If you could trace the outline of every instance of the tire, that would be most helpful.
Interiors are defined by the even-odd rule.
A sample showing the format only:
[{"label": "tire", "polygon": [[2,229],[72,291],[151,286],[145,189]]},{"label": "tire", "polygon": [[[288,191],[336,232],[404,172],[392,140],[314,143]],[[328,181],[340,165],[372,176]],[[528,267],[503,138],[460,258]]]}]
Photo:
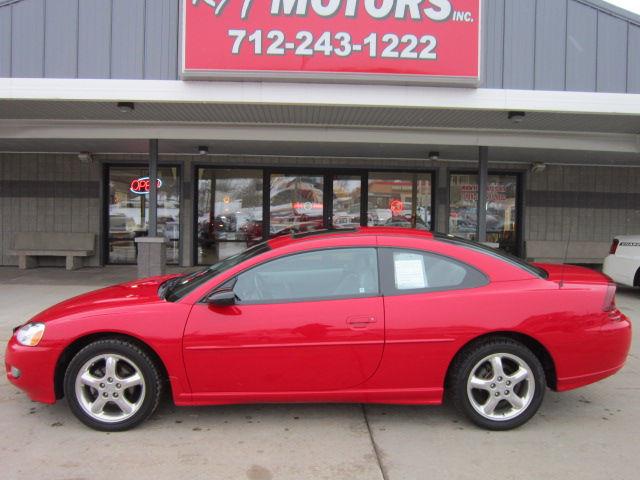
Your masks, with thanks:
[{"label": "tire", "polygon": [[69,406],[74,415],[87,426],[100,431],[123,431],[133,428],[151,416],[158,406],[162,391],[162,377],[156,364],[140,347],[129,341],[112,338],[95,341],[82,349],[72,359],[65,373],[64,382],[64,392]]},{"label": "tire", "polygon": [[483,340],[463,350],[454,361],[452,366],[449,387],[454,405],[475,424],[488,430],[508,430],[521,426],[533,417],[542,403],[546,387],[545,373],[542,364],[533,352],[521,343],[505,337],[497,337]]}]

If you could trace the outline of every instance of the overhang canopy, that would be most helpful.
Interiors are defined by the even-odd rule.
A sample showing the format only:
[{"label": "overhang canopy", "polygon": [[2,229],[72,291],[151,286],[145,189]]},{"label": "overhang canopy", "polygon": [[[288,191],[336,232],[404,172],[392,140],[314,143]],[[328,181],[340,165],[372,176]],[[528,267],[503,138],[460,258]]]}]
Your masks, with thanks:
[{"label": "overhang canopy", "polygon": [[[609,162],[640,163],[640,95],[398,86],[237,82],[204,82],[107,80],[0,79],[0,151],[91,151],[95,153],[142,153],[147,138],[160,138],[162,153],[192,153],[196,142],[215,142],[218,153],[277,154],[305,152],[309,155],[369,155],[413,158],[426,155],[425,150],[433,147],[448,150],[452,159],[466,159],[476,146],[490,146],[495,153],[503,151],[510,157],[514,148],[523,153],[518,159],[535,157],[543,151],[554,151],[568,163]],[[115,106],[118,101],[135,102],[135,111],[123,112]],[[522,122],[513,122],[507,117],[510,111],[527,112]]]}]

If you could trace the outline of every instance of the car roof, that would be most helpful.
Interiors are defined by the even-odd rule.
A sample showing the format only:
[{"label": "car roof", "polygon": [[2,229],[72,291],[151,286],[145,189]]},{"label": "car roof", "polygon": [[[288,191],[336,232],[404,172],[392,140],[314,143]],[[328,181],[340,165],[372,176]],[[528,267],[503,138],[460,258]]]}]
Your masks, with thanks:
[{"label": "car roof", "polygon": [[387,236],[400,236],[424,239],[434,239],[433,233],[424,230],[412,229],[397,227],[352,227],[354,228],[332,229],[326,229],[283,235],[271,239],[267,242],[271,248],[277,248],[311,239],[316,239],[327,236],[360,236],[364,235]]}]

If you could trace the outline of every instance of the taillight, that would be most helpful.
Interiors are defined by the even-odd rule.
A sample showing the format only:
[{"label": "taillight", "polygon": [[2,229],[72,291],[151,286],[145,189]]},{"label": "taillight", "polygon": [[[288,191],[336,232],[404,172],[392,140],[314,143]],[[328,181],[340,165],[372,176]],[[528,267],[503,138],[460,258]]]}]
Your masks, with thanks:
[{"label": "taillight", "polygon": [[603,305],[603,311],[608,312],[614,311],[616,307],[615,305],[615,301],[616,285],[613,283],[608,284]]},{"label": "taillight", "polygon": [[618,239],[614,239],[611,245],[609,254],[613,255],[615,254],[619,243],[619,241]]}]

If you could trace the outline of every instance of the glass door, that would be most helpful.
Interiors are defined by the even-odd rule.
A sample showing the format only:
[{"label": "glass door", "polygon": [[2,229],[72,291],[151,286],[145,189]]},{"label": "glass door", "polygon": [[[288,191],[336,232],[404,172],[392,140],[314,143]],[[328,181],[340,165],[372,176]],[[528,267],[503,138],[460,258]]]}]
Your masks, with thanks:
[{"label": "glass door", "polygon": [[332,205],[332,228],[351,228],[360,226],[361,222],[361,206],[362,184],[362,176],[358,175],[334,175],[332,178],[332,194],[333,198]]},{"label": "glass door", "polygon": [[288,174],[275,173],[270,175],[269,210],[269,236],[272,237],[285,234],[318,230],[325,228],[324,215],[324,191],[325,179],[323,175]]},{"label": "glass door", "polygon": [[367,224],[371,226],[383,226],[432,230],[432,178],[430,173],[371,172],[368,177]]},{"label": "glass door", "polygon": [[[108,168],[109,195],[108,200],[108,229],[107,236],[108,264],[135,264],[137,260],[137,245],[134,238],[148,235],[148,222],[149,188],[148,169],[144,167],[112,166]],[[167,242],[167,264],[177,264],[179,260],[180,222],[180,184],[178,167],[159,167],[158,171],[157,196],[158,200],[157,223],[158,236],[164,236]]]},{"label": "glass door", "polygon": [[262,241],[263,235],[263,175],[261,170],[202,168],[198,174],[197,233],[197,263],[206,265],[215,263]]}]

